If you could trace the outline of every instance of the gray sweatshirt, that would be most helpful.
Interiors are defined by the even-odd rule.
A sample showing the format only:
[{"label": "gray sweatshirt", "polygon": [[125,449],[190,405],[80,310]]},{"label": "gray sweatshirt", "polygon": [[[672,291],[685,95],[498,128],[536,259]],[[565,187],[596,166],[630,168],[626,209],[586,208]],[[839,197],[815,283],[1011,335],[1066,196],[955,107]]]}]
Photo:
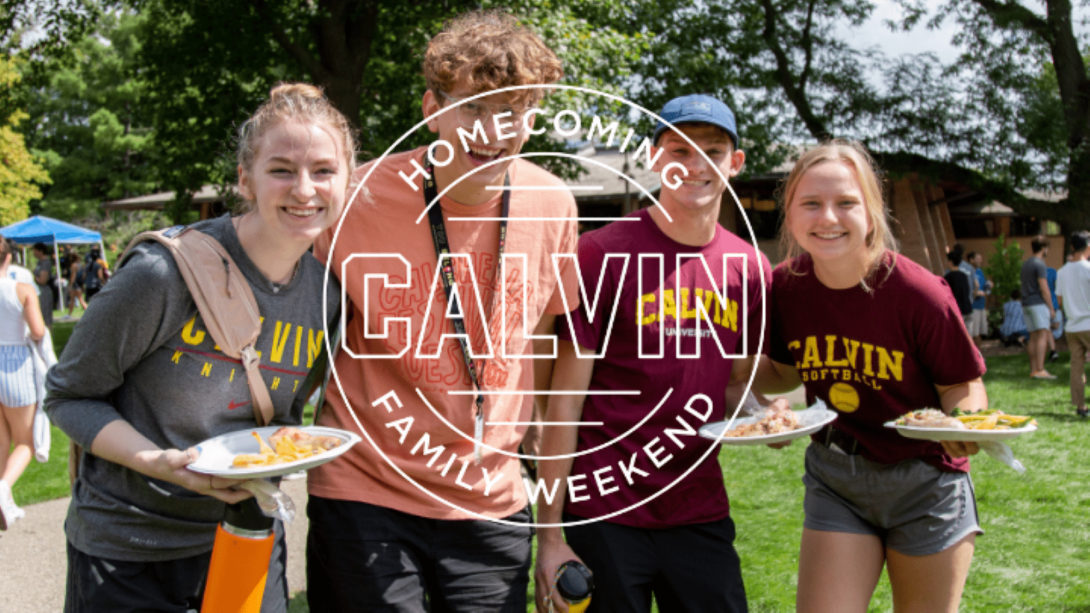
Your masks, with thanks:
[{"label": "gray sweatshirt", "polygon": [[[244,370],[238,362],[217,351],[170,253],[159,244],[143,243],[93,301],[74,331],[58,363],[48,374],[45,408],[51,420],[86,450],[104,426],[121,418],[162,448],[184,449],[220,434],[256,427]],[[84,452],[65,527],[68,540],[77,550],[100,557],[128,561],[157,561],[184,558],[211,550],[216,526],[224,513],[224,503],[136,472]],[[194,225],[221,242],[249,281],[264,320],[257,347],[261,355],[261,370],[275,406],[274,425],[300,424],[306,399],[304,380],[317,367],[324,344],[322,313],[323,266],[307,252],[292,280],[277,290],[246,256],[227,216]],[[331,278],[326,310],[332,327],[339,304],[339,285]]]}]

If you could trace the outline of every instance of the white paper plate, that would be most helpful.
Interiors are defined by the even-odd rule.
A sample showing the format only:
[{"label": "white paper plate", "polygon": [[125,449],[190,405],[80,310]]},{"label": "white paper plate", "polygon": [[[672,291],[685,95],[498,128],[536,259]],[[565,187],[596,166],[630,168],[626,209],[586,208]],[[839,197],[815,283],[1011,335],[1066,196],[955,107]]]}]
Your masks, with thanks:
[{"label": "white paper plate", "polygon": [[272,466],[241,468],[233,468],[232,463],[237,454],[258,454],[261,448],[251,433],[256,432],[267,442],[269,436],[279,430],[282,426],[269,426],[261,428],[252,428],[219,436],[205,441],[196,446],[200,454],[199,458],[187,466],[191,471],[232,479],[249,479],[281,476],[303,470],[307,470],[328,462],[343,454],[353,445],[362,439],[353,432],[332,428],[312,426],[298,429],[315,436],[327,436],[339,439],[342,443],[334,448],[311,457]]},{"label": "white paper plate", "polygon": [[984,430],[941,428],[934,428],[915,426],[898,425],[893,421],[884,423],[884,427],[896,429],[903,437],[915,439],[935,441],[960,441],[969,442],[1004,441],[1016,438],[1022,435],[1037,431],[1037,425],[1029,425],[1020,428],[1001,430]]},{"label": "white paper plate", "polygon": [[769,435],[744,437],[730,437],[722,436],[729,422],[732,430],[744,425],[755,423],[762,418],[758,417],[740,418],[732,422],[724,421],[708,424],[702,427],[699,432],[702,437],[720,442],[725,445],[742,446],[767,445],[791,440],[812,434],[836,419],[837,413],[827,408],[823,403],[795,413],[799,420],[799,427],[792,431]]}]

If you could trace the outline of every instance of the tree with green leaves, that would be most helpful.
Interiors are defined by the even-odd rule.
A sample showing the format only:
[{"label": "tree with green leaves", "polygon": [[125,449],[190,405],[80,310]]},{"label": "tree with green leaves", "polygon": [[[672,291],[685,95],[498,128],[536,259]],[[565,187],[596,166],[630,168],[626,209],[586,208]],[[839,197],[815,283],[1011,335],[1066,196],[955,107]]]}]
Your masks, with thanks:
[{"label": "tree with green leaves", "polygon": [[[928,26],[935,27],[950,19],[960,27],[954,41],[963,51],[957,63],[944,71],[943,78],[963,81],[966,105],[986,121],[979,126],[985,134],[973,163],[990,179],[1012,187],[1002,200],[1023,214],[1059,221],[1065,235],[1071,230],[1090,227],[1090,73],[1087,69],[1085,40],[1081,49],[1075,24],[1086,21],[1086,14],[1078,15],[1073,0],[1047,0],[1032,4],[1014,0],[949,0],[931,13],[920,0],[900,0],[905,9],[904,27],[912,26],[926,17]],[[1026,189],[1066,191],[1066,197],[1057,202],[1028,197],[1017,191]]]},{"label": "tree with green leaves", "polygon": [[157,186],[159,173],[150,114],[146,102],[146,86],[137,61],[140,51],[139,32],[143,18],[127,13],[105,14],[96,28],[73,45],[70,61],[54,63],[47,72],[48,80],[30,90],[27,107],[32,120],[25,129],[30,147],[43,157],[54,181],[36,207],[41,213],[61,219],[72,220],[97,214],[101,202],[147,193]]},{"label": "tree with green leaves", "polygon": [[987,265],[983,267],[986,276],[994,282],[992,293],[997,296],[1000,303],[1004,302],[1009,298],[1011,291],[1021,288],[1021,268],[1026,254],[1019,243],[1008,239],[1004,236],[1000,236],[993,244],[993,253],[989,256]]},{"label": "tree with green leaves", "polygon": [[[420,101],[424,87],[419,57],[428,39],[454,14],[472,8],[506,7],[541,33],[570,69],[566,82],[617,93],[642,45],[640,35],[632,36],[594,21],[596,16],[622,10],[626,0],[590,1],[519,0],[512,2],[349,0],[225,0],[213,3],[187,0],[0,0],[0,42],[10,46],[20,32],[35,29],[44,35],[24,52],[38,59],[37,83],[51,85],[60,68],[77,65],[79,45],[65,43],[94,30],[106,15],[131,8],[140,18],[133,35],[137,61],[127,74],[140,85],[141,104],[155,129],[154,149],[161,187],[182,194],[175,213],[186,211],[185,194],[207,183],[231,183],[235,171],[230,149],[233,132],[278,81],[303,80],[322,86],[333,103],[359,126],[364,156],[379,155],[420,120]],[[102,115],[96,130],[116,148],[142,144],[113,137],[123,116],[111,109],[118,123]],[[401,149],[417,145],[428,137],[421,133],[400,144]],[[556,148],[558,144],[540,140],[536,145]]]},{"label": "tree with green leaves", "polygon": [[[49,176],[38,160],[27,150],[23,135],[16,131],[17,126],[28,116],[24,111],[15,110],[0,118],[0,226],[11,224],[26,218],[29,210],[28,205],[31,200],[42,197],[38,186],[49,183]],[[0,56],[0,88],[7,90],[14,88],[21,78],[13,60]]]},{"label": "tree with green leaves", "polygon": [[650,48],[633,70],[639,78],[631,83],[630,96],[648,108],[659,108],[667,99],[687,93],[710,93],[728,102],[740,119],[743,145],[747,153],[746,174],[760,173],[782,163],[793,150],[779,145],[825,139],[833,135],[872,136],[886,99],[865,75],[884,59],[874,50],[858,50],[838,37],[838,27],[863,23],[874,7],[864,0],[709,0],[699,3],[683,0],[639,3],[633,18],[651,38]]},{"label": "tree with green leaves", "polygon": [[[557,48],[569,72],[565,82],[621,93],[653,110],[680,93],[709,92],[729,102],[743,121],[748,172],[761,172],[784,161],[790,149],[776,146],[841,136],[863,140],[892,174],[916,173],[955,180],[1028,214],[1083,226],[1088,211],[1081,163],[1086,120],[1085,69],[1080,56],[1070,54],[1072,11],[1069,1],[1048,0],[1046,17],[1023,9],[1013,0],[951,0],[932,19],[959,19],[966,55],[954,66],[944,66],[929,53],[890,58],[875,49],[856,49],[842,34],[844,27],[863,25],[875,8],[865,0],[616,0],[518,0],[508,6]],[[213,4],[188,0],[130,0],[145,19],[140,30],[139,73],[144,80],[166,187],[189,191],[206,182],[229,182],[234,172],[227,144],[233,129],[277,81],[303,79],[322,85],[337,105],[358,122],[366,155],[379,155],[418,120],[423,82],[418,70],[420,49],[446,18],[469,6],[460,0],[387,2],[379,0],[227,0]],[[1021,190],[1044,187],[1068,188],[1069,198],[1059,205],[1027,198]],[[924,16],[924,8],[910,6],[902,26],[912,25]],[[69,16],[45,21],[74,28],[83,21]],[[34,4],[61,10],[61,0],[37,0]],[[398,145],[407,149],[427,137],[422,135]]]},{"label": "tree with green leaves", "polygon": [[[154,109],[157,149],[161,155],[166,188],[189,192],[208,182],[229,183],[235,173],[228,146],[234,129],[280,80],[304,80],[322,86],[333,103],[361,128],[360,142],[365,156],[378,156],[420,120],[420,102],[424,86],[419,59],[425,44],[447,18],[472,6],[467,2],[328,0],[307,3],[301,0],[225,0],[216,4],[191,0],[132,0],[144,21],[139,35],[141,74],[146,80],[148,108]],[[619,83],[642,43],[640,39],[592,22],[585,16],[602,10],[601,4],[584,0],[556,3],[546,0],[523,0],[504,4],[543,35],[569,68],[568,82],[620,92]],[[405,149],[423,142],[427,136],[419,134],[398,146]],[[485,1],[484,8],[501,3]]]},{"label": "tree with green leaves", "polygon": [[[1024,214],[1060,221],[1063,226],[1090,226],[1090,202],[1085,195],[1090,174],[1085,134],[1089,125],[1090,88],[1072,28],[1078,18],[1068,0],[1047,0],[1043,17],[1013,0],[950,0],[931,19],[930,26],[940,25],[943,19],[956,19],[961,29],[954,41],[966,51],[955,65],[945,67],[934,54],[924,53],[889,58],[877,49],[857,49],[843,37],[844,28],[862,26],[875,10],[867,0],[668,0],[656,3],[639,3],[635,18],[652,35],[651,50],[634,70],[642,78],[633,84],[632,95],[651,108],[674,95],[699,91],[713,93],[730,102],[744,119],[748,171],[760,171],[782,160],[786,152],[774,144],[821,141],[834,136],[862,140],[892,175],[912,173],[957,181],[984,195],[1009,204]],[[906,7],[906,18],[892,27],[913,28],[927,13],[923,0],[900,0]],[[1068,198],[1058,203],[1026,196],[1026,189],[1068,189]]]}]

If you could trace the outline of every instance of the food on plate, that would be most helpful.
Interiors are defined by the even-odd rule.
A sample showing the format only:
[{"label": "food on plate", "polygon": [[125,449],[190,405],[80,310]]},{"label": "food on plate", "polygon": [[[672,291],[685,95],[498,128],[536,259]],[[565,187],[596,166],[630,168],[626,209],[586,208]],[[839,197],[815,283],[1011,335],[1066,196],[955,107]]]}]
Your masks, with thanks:
[{"label": "food on plate", "polygon": [[270,446],[257,432],[250,433],[257,439],[259,446],[259,454],[240,454],[235,457],[232,464],[234,468],[248,468],[277,465],[308,458],[339,446],[341,441],[335,437],[321,436],[313,436],[297,428],[289,427],[282,427],[269,437]]},{"label": "food on plate", "polygon": [[951,413],[968,428],[978,430],[995,430],[1016,429],[1037,424],[1036,420],[1029,416],[1019,416],[1009,415],[998,409],[988,409],[973,413],[962,412],[958,408]]},{"label": "food on plate", "polygon": [[897,425],[902,425],[919,427],[936,428],[966,429],[966,425],[954,417],[952,417],[937,409],[925,409],[908,412],[896,421]]},{"label": "food on plate", "polygon": [[797,429],[799,425],[796,413],[786,406],[774,406],[769,408],[764,417],[755,423],[743,425],[727,432],[725,437],[748,437],[778,434],[791,431]]},{"label": "food on plate", "polygon": [[335,437],[325,436],[313,436],[304,431],[294,427],[282,427],[269,437],[269,442],[274,448],[278,445],[280,440],[285,437],[290,438],[297,447],[304,448],[319,448],[323,451],[337,447],[341,441]]},{"label": "food on plate", "polygon": [[1031,425],[1036,425],[1036,420],[1028,416],[1018,416],[1008,415],[997,409],[987,409],[974,413],[964,412],[955,407],[950,416],[936,409],[927,409],[910,412],[895,421],[896,425],[936,428],[985,430],[1000,430],[1021,428]]}]

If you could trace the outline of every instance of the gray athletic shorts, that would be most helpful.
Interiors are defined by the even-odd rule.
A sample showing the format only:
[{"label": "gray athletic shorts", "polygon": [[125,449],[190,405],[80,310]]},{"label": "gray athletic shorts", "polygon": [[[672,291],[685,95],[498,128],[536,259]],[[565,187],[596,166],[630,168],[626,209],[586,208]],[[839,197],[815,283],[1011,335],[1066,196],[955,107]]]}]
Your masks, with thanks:
[{"label": "gray athletic shorts", "polygon": [[987,313],[986,309],[974,309],[974,310],[971,316],[969,331],[971,336],[987,336],[988,332]]},{"label": "gray athletic shorts", "polygon": [[971,534],[983,532],[979,524],[973,486],[968,473],[942,471],[920,460],[909,460],[890,465],[873,462],[857,455],[849,456],[813,442],[807,449],[805,463],[805,527],[814,530],[874,535],[887,547],[905,555],[919,556],[937,553],[947,549]]},{"label": "gray athletic shorts", "polygon": [[1047,305],[1041,304],[1035,305],[1023,306],[1023,312],[1026,325],[1027,331],[1032,332],[1043,329],[1049,329],[1051,324]]}]

